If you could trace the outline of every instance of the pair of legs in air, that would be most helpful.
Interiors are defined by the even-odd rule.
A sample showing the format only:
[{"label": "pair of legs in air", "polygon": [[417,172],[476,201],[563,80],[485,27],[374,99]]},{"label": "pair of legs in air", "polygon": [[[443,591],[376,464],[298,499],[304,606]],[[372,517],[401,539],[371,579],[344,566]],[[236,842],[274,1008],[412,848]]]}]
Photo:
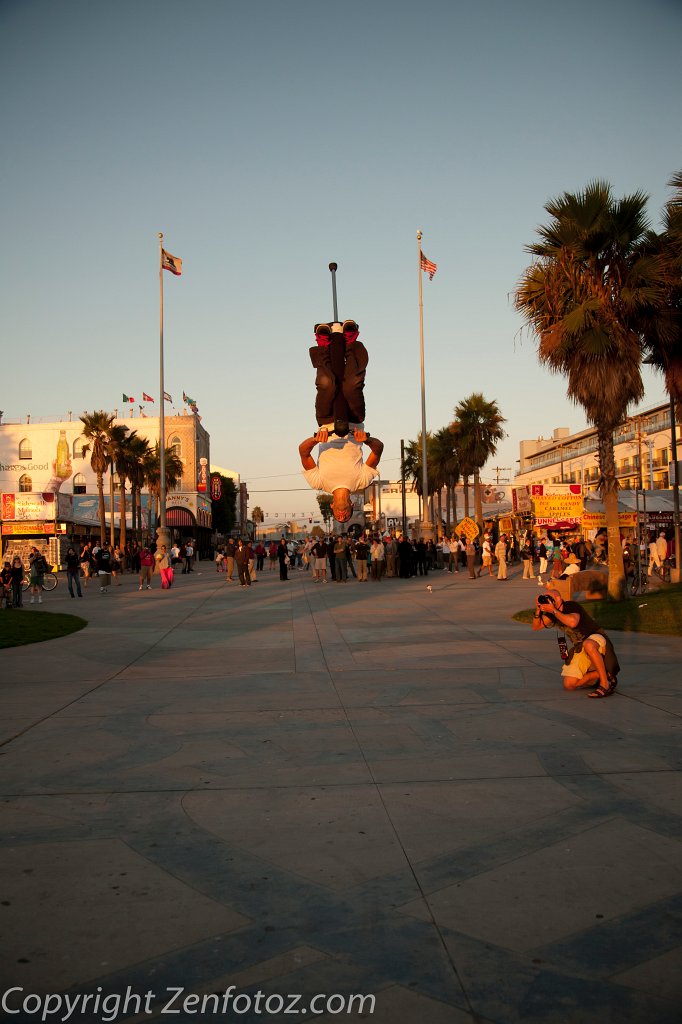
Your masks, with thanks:
[{"label": "pair of legs in air", "polygon": [[311,361],[316,370],[316,399],[315,408],[317,424],[321,426],[333,423],[335,433],[341,436],[347,436],[349,423],[357,424],[365,422],[364,386],[368,355],[366,348],[358,339],[359,330],[355,321],[347,321],[342,325],[315,325],[316,345],[310,348]]}]

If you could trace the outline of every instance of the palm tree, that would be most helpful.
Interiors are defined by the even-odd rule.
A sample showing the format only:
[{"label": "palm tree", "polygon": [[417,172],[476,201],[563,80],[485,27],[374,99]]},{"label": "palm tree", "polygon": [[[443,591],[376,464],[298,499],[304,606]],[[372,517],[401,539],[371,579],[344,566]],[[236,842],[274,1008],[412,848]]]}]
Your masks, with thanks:
[{"label": "palm tree", "polygon": [[100,410],[90,414],[85,412],[80,418],[84,425],[83,434],[88,440],[88,444],[83,446],[83,452],[91,452],[91,466],[96,475],[99,501],[100,544],[104,545],[106,537],[106,528],[104,502],[104,492],[103,477],[109,465],[109,450],[110,430],[114,422],[113,415]]},{"label": "palm tree", "polygon": [[[413,481],[416,492],[424,503],[422,464],[422,436],[420,431],[416,440],[409,440],[406,445],[403,466],[403,475]],[[443,475],[438,471],[435,460],[435,446],[434,435],[428,430],[426,437],[427,461],[427,473],[429,489],[429,493],[426,497],[426,502],[438,491],[442,488],[444,482]]]},{"label": "palm tree", "polygon": [[146,466],[150,449],[148,440],[133,431],[128,439],[126,464],[127,468],[127,476],[131,483],[132,523],[133,532],[140,532],[142,527],[141,504],[141,492],[146,482]]},{"label": "palm tree", "polygon": [[578,194],[565,193],[545,205],[551,223],[538,229],[540,240],[526,247],[535,259],[523,274],[515,295],[516,307],[538,339],[538,358],[554,372],[566,375],[568,397],[583,407],[588,421],[596,427],[598,439],[599,485],[606,515],[608,537],[609,593],[616,600],[625,597],[625,580],[619,532],[617,487],[613,439],[614,429],[623,421],[631,404],[639,402],[644,392],[641,374],[641,320],[650,309],[665,306],[665,296],[659,262],[641,251],[648,225],[645,214],[646,196],[639,192],[616,201],[608,182],[594,181]]},{"label": "palm tree", "polygon": [[660,234],[648,232],[642,251],[657,260],[666,281],[667,301],[663,308],[655,307],[646,311],[643,332],[644,349],[647,355],[647,362],[657,368],[664,376],[668,393],[677,407],[678,417],[682,408],[682,170],[672,177],[668,184],[674,191],[672,198],[666,203],[663,212],[663,230]]},{"label": "palm tree", "polygon": [[[113,549],[115,542],[114,497],[114,473],[118,473],[118,462],[124,458],[123,453],[126,436],[130,429],[122,424],[112,424],[109,430],[107,459],[110,476],[110,542]],[[121,502],[124,507],[125,501],[124,490],[122,488]],[[118,542],[122,544],[121,538]]]},{"label": "palm tree", "polygon": [[253,521],[256,528],[255,531],[257,537],[257,529],[258,525],[263,523],[264,519],[264,515],[263,511],[259,506],[255,506],[251,513],[252,522]]},{"label": "palm tree", "polygon": [[332,517],[331,505],[333,500],[333,495],[326,493],[319,493],[317,496],[317,501],[326,528]]},{"label": "palm tree", "polygon": [[120,487],[119,543],[122,550],[126,548],[126,484],[127,480],[131,480],[136,470],[136,440],[140,438],[136,430],[130,431],[124,427],[125,435],[121,437],[117,434],[112,439],[114,446],[113,455]]},{"label": "palm tree", "polygon": [[[159,442],[149,449],[145,463],[145,475],[150,494],[155,500],[156,507],[154,517],[156,523],[159,517],[160,491],[161,476],[160,471],[160,455]],[[165,485],[167,493],[174,489],[182,478],[183,470],[182,460],[173,446],[164,450]],[[151,527],[151,513],[150,515],[150,529]]]},{"label": "palm tree", "polygon": [[457,448],[461,461],[471,469],[474,479],[475,518],[482,533],[483,521],[480,473],[486,463],[495,453],[498,442],[506,436],[502,424],[507,421],[501,414],[496,401],[487,401],[481,393],[474,393],[462,401],[455,408]]},{"label": "palm tree", "polygon": [[[432,453],[433,468],[438,479],[442,479],[446,492],[446,531],[449,537],[451,530],[451,521],[450,516],[451,500],[454,495],[454,490],[460,475],[460,468],[455,445],[455,436],[451,425],[440,429],[433,436]],[[456,524],[456,503],[452,513]]]}]

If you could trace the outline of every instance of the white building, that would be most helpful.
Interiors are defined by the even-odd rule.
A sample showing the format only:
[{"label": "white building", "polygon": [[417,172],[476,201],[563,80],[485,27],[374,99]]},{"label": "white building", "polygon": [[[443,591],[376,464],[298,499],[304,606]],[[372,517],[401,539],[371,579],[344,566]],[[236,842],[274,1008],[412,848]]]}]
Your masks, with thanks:
[{"label": "white building", "polygon": [[[669,405],[660,405],[628,418],[614,433],[614,451],[618,482],[622,489],[644,488],[650,490],[670,488],[671,438]],[[520,441],[519,469],[514,479],[514,487],[534,484],[580,483],[586,488],[595,486],[599,476],[596,429],[592,427],[571,435],[567,428],[556,428],[551,437]],[[678,425],[678,445],[681,430]]]},{"label": "white building", "polygon": [[[66,538],[80,538],[99,534],[98,500],[96,475],[92,469],[81,419],[47,422],[24,421],[0,423],[0,482],[3,552],[22,538],[37,544],[60,535]],[[177,487],[167,495],[167,524],[179,535],[193,536],[200,547],[208,547],[211,525],[211,503],[206,470],[210,463],[210,437],[195,415],[165,416],[166,446],[175,450],[183,465],[182,477]],[[135,431],[153,446],[159,442],[159,417],[124,418],[118,416],[114,422]],[[120,507],[120,487],[114,471],[114,520],[118,523]],[[143,494],[143,529],[149,531],[149,501],[146,490]],[[110,475],[107,471],[104,478],[105,506],[109,516]],[[132,525],[128,485],[128,506],[127,525]]]}]

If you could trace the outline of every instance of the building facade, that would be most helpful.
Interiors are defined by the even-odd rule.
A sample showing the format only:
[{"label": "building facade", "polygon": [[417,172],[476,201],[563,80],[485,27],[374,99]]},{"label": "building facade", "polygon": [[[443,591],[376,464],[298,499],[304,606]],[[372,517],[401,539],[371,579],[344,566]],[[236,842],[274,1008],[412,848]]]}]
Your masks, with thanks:
[{"label": "building facade", "polygon": [[[53,561],[59,563],[62,550],[69,541],[99,535],[99,509],[96,475],[92,469],[81,420],[41,422],[0,422],[0,482],[3,552],[20,551],[30,543],[49,548]],[[167,494],[167,521],[177,537],[192,536],[200,548],[209,548],[211,527],[211,500],[208,482],[210,462],[210,437],[195,415],[165,417],[166,448],[174,448],[182,463],[182,477],[177,486]],[[159,442],[159,417],[128,418],[117,417],[114,422],[135,431],[153,447]],[[145,489],[142,496],[142,532],[147,538],[155,525],[154,503]],[[120,514],[120,485],[114,468],[114,525],[117,530]],[[108,471],[104,476],[105,510],[108,524],[111,516],[111,477]],[[128,484],[127,527],[133,526]]]},{"label": "building facade", "polygon": [[[672,459],[670,411],[668,405],[660,405],[628,418],[614,433],[614,451],[618,484],[623,489],[663,490],[671,487],[670,464]],[[532,485],[581,484],[585,489],[596,487],[599,475],[597,452],[597,433],[595,428],[589,428],[571,435],[567,428],[556,428],[551,437],[520,441],[519,469],[514,479],[514,487]],[[678,425],[678,446],[680,429]]]}]

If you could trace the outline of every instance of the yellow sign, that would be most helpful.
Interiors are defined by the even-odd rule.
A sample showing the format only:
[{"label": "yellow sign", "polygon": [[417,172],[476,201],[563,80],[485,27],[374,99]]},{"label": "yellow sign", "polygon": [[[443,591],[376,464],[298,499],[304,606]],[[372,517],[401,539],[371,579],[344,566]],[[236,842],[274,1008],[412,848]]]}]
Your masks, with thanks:
[{"label": "yellow sign", "polygon": [[566,494],[538,495],[533,497],[534,514],[538,520],[577,521],[583,513],[583,498],[581,494]]},{"label": "yellow sign", "polygon": [[[606,515],[602,512],[587,512],[582,514],[581,519],[581,527],[584,531],[606,527]],[[619,526],[622,528],[635,528],[637,525],[637,512],[621,512],[618,516]]]},{"label": "yellow sign", "polygon": [[499,527],[501,532],[511,533],[513,528],[512,517],[501,517],[499,520]]},{"label": "yellow sign", "polygon": [[462,535],[463,533],[467,540],[474,540],[479,534],[479,528],[477,523],[470,517],[466,517],[461,520],[456,529],[457,535]]}]

